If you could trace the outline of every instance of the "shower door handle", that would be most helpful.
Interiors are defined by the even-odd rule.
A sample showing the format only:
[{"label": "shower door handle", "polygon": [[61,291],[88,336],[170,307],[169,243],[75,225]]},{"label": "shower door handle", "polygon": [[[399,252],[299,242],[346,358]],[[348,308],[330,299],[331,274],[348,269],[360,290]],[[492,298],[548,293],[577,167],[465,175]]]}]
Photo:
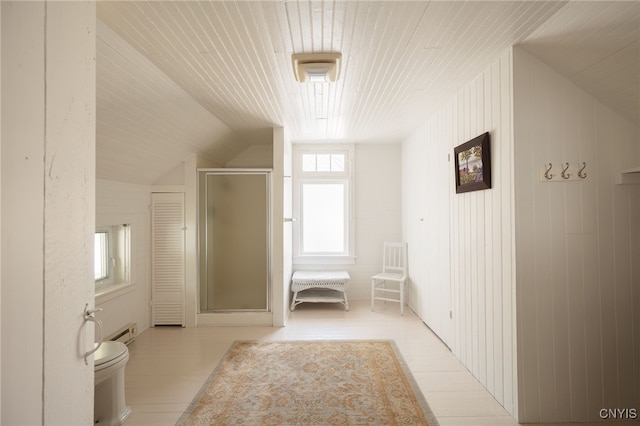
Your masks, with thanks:
[{"label": "shower door handle", "polygon": [[294,218],[284,218],[284,222],[294,222],[298,219]]}]

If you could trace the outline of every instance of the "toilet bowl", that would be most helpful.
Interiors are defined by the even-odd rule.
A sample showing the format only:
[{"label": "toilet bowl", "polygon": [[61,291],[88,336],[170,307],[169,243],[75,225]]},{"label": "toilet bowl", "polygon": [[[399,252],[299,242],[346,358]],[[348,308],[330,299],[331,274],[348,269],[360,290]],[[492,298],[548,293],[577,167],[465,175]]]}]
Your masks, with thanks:
[{"label": "toilet bowl", "polygon": [[125,366],[129,358],[128,349],[124,343],[112,341],[104,341],[94,355],[95,386],[94,405],[94,420],[95,424],[113,426],[121,425],[128,417],[131,413],[130,408],[126,406],[125,399]]}]

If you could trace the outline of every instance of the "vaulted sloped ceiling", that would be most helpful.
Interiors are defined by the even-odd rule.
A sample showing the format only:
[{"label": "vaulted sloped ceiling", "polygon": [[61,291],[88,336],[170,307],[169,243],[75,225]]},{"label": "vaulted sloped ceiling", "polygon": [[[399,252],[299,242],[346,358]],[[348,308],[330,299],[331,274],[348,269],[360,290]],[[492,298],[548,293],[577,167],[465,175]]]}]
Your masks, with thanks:
[{"label": "vaulted sloped ceiling", "polygon": [[221,166],[247,147],[247,143],[231,129],[199,104],[172,80],[102,23],[98,20],[97,55],[97,126],[96,171],[98,178],[142,184],[150,184],[194,153]]},{"label": "vaulted sloped ceiling", "polygon": [[[599,2],[523,1],[283,1],[99,1],[97,18],[106,25],[98,28],[98,174],[105,176],[107,163],[112,168],[125,147],[137,155],[128,160],[132,166],[148,156],[158,167],[135,179],[145,182],[187,150],[223,164],[249,145],[270,143],[272,126],[285,126],[294,141],[333,140],[361,143],[401,141],[432,113],[512,45],[520,44],[628,118],[638,120],[638,2]],[[292,53],[341,52],[343,56],[341,75],[336,83],[299,84],[294,80],[291,62]]]},{"label": "vaulted sloped ceiling", "polygon": [[578,1],[568,4],[535,31],[520,45],[622,116],[631,121],[638,122],[640,115],[640,1],[622,2],[603,2]]}]

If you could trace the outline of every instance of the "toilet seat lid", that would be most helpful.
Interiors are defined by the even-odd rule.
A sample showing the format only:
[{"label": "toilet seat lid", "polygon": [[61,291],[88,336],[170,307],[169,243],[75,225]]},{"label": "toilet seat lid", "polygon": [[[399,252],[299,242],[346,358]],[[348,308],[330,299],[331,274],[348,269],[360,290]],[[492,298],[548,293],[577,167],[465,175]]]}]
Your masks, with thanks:
[{"label": "toilet seat lid", "polygon": [[124,343],[115,341],[105,341],[95,353],[94,356],[94,364],[96,367],[103,364],[107,363],[125,354],[128,350],[127,346]]}]

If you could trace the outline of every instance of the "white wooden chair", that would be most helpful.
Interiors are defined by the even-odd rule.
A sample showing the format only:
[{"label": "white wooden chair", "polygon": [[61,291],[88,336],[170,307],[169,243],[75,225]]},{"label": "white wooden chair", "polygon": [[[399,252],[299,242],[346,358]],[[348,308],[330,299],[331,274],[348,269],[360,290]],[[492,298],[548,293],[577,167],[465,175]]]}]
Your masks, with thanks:
[{"label": "white wooden chair", "polygon": [[[404,292],[407,273],[406,243],[396,242],[385,242],[383,252],[383,263],[382,272],[371,277],[371,310],[374,311],[374,304],[376,300],[395,302],[400,303],[400,313],[403,315],[405,301]],[[392,283],[391,287],[387,287],[387,283]]]}]

